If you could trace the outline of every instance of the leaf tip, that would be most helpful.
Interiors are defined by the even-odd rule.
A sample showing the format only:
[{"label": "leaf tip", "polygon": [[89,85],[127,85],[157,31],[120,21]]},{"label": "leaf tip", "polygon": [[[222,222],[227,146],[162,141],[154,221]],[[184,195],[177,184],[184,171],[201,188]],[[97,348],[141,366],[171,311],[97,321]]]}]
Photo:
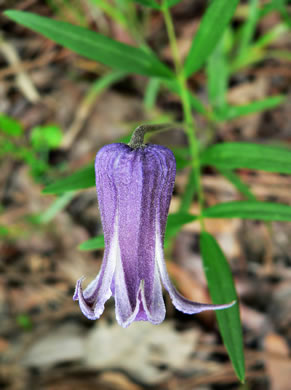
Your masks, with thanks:
[{"label": "leaf tip", "polygon": [[15,13],[17,13],[17,11],[13,10],[5,10],[3,13],[3,15],[9,18],[12,18]]}]

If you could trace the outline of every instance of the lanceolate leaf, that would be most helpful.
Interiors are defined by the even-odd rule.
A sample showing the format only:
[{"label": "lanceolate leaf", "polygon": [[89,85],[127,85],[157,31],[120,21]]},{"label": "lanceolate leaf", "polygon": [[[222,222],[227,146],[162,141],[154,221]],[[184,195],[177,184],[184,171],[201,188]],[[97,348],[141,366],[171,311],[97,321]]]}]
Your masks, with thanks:
[{"label": "lanceolate leaf", "polygon": [[86,241],[85,241],[79,245],[79,249],[85,251],[91,251],[101,249],[103,249],[105,244],[104,243],[104,237],[103,235],[99,235],[99,236],[93,238]]},{"label": "lanceolate leaf", "polygon": [[185,63],[185,72],[187,76],[189,76],[200,69],[219,41],[227,25],[231,19],[234,13],[239,0],[213,0],[206,11],[203,17],[198,30],[193,39],[192,44]]},{"label": "lanceolate leaf", "polygon": [[70,191],[63,194],[62,194],[51,204],[49,208],[41,213],[36,219],[39,223],[41,223],[45,224],[51,221],[59,213],[69,204],[74,197],[75,196],[75,192],[74,191]]},{"label": "lanceolate leaf", "polygon": [[238,117],[252,114],[274,108],[281,104],[286,98],[282,95],[268,97],[267,98],[257,101],[242,105],[234,106],[226,106],[219,118],[220,120],[224,121],[234,119]]},{"label": "lanceolate leaf", "polygon": [[228,180],[232,183],[235,188],[249,200],[256,201],[256,197],[255,196],[250,189],[247,184],[246,184],[240,179],[239,175],[234,172],[230,170],[224,169],[219,169],[220,173]]},{"label": "lanceolate leaf", "polygon": [[261,170],[280,173],[291,173],[291,150],[287,148],[240,142],[234,143],[223,143],[214,145],[208,148],[203,152],[201,157],[202,165],[210,165],[215,167],[229,170],[233,169],[242,168]]},{"label": "lanceolate leaf", "polygon": [[172,151],[174,155],[176,160],[177,170],[179,170],[185,168],[185,167],[190,165],[191,163],[189,152],[188,148],[172,148]]},{"label": "lanceolate leaf", "polygon": [[248,54],[248,49],[251,42],[253,38],[258,21],[259,12],[260,12],[259,4],[259,0],[250,0],[248,6],[248,14],[246,18],[246,20],[242,28],[241,35],[240,43],[237,55],[239,57],[247,56]]},{"label": "lanceolate leaf", "polygon": [[148,83],[144,95],[144,105],[147,110],[150,111],[154,109],[158,97],[159,89],[160,91],[160,86],[161,84],[160,79],[156,78],[151,78]]},{"label": "lanceolate leaf", "polygon": [[242,335],[242,329],[240,319],[238,300],[230,268],[226,259],[215,238],[208,233],[202,232],[200,239],[200,244],[204,267],[212,300],[214,304],[218,304],[230,302],[235,299],[237,302],[234,306],[228,309],[216,311],[216,314],[221,334],[236,373],[240,380],[244,382],[245,372],[244,357]]},{"label": "lanceolate leaf", "polygon": [[165,238],[165,247],[167,247],[171,239],[172,238],[176,236],[183,226],[184,225],[193,221],[197,219],[197,216],[189,214],[185,212],[179,212],[177,213],[169,214],[166,227]]},{"label": "lanceolate leaf", "polygon": [[267,221],[291,221],[291,208],[290,206],[278,203],[265,202],[251,201],[235,201],[231,202],[221,203],[203,210],[204,217],[215,218],[234,218],[251,219]]},{"label": "lanceolate leaf", "polygon": [[85,57],[100,62],[113,68],[144,75],[165,78],[172,78],[173,74],[153,53],[116,41],[101,34],[94,32],[82,27],[36,15],[31,13],[11,10],[5,12],[5,15],[17,22],[35,31]]},{"label": "lanceolate leaf", "polygon": [[57,194],[69,191],[83,189],[95,186],[95,180],[94,165],[90,163],[90,165],[77,171],[69,176],[63,178],[56,181],[44,188],[43,193],[48,194]]},{"label": "lanceolate leaf", "polygon": [[207,84],[208,90],[208,97],[212,106],[213,110],[219,115],[221,111],[226,105],[226,96],[228,84],[228,72],[224,46],[224,37],[218,42],[218,43],[209,58],[207,64],[207,74],[208,80]]}]

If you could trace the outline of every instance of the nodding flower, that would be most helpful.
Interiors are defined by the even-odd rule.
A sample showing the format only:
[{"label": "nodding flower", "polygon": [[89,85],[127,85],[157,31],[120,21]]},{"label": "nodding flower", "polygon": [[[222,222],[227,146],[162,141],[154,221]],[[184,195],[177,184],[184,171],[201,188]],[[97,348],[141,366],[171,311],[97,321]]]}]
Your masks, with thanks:
[{"label": "nodding flower", "polygon": [[162,284],[168,292],[175,307],[183,313],[194,314],[207,310],[226,309],[234,304],[215,305],[192,302],[181,295],[172,284],[167,271],[163,253],[163,243],[168,212],[175,180],[176,164],[173,153],[165,147],[151,144],[145,145],[141,143],[131,146],[120,143],[115,143],[103,147],[97,154],[95,164],[97,194],[104,233],[105,245],[104,256],[100,271],[94,280],[82,291],[82,278],[78,280],[73,300],[79,300],[81,310],[86,317],[92,320],[98,319],[104,311],[105,302],[113,295],[115,300],[117,321],[122,327],[127,327],[134,321],[148,321],[154,324],[160,324],[165,319],[165,307],[162,291]]}]

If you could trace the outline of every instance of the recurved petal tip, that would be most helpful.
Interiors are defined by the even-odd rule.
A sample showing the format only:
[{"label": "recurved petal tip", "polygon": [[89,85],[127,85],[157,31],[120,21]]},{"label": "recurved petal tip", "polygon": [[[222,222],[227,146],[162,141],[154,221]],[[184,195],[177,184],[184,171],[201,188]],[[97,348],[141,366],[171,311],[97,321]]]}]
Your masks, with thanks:
[{"label": "recurved petal tip", "polygon": [[80,308],[82,312],[87,318],[91,320],[95,320],[100,317],[100,315],[96,315],[96,313],[94,310],[94,304],[91,305],[85,300],[82,287],[82,282],[85,278],[84,276],[78,280],[76,286],[75,292],[73,298],[73,300],[78,300],[79,302]]},{"label": "recurved petal tip", "polygon": [[85,276],[83,276],[79,279],[78,280],[76,284],[75,291],[73,296],[73,300],[76,301],[79,299],[79,294],[81,287],[81,285],[83,281],[85,278]]},{"label": "recurved petal tip", "polygon": [[217,310],[226,309],[231,307],[235,305],[234,304],[238,301],[234,300],[233,301],[227,304],[219,305],[212,305],[214,306],[213,310]]},{"label": "recurved petal tip", "polygon": [[177,310],[187,314],[195,314],[199,313],[203,311],[212,310],[217,310],[226,309],[234,305],[236,301],[235,300],[227,304],[217,305],[200,303],[191,301],[180,294],[176,289],[172,283],[170,279],[167,271],[165,262],[163,256],[161,241],[157,233],[156,244],[156,250],[157,258],[161,279],[165,288],[168,291],[173,303]]}]

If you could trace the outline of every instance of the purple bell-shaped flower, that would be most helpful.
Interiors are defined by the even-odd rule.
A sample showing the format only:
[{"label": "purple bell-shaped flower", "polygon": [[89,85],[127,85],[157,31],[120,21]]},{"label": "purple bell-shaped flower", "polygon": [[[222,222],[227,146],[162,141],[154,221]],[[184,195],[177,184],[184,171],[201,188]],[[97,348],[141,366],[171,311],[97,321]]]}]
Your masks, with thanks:
[{"label": "purple bell-shaped flower", "polygon": [[180,295],[171,282],[167,272],[163,254],[163,243],[168,212],[175,179],[176,165],[173,153],[167,148],[157,145],[141,145],[133,147],[120,143],[105,145],[97,154],[95,164],[97,194],[104,233],[105,243],[105,250],[102,265],[98,275],[83,292],[81,284],[83,277],[77,282],[74,300],[79,300],[80,307],[84,315],[88,318],[94,320],[100,317],[104,310],[104,303],[113,295],[115,299],[117,321],[122,327],[127,327],[134,321],[149,321],[154,324],[160,324],[165,319],[165,306],[162,293],[162,283],[169,293],[173,303],[178,310],[188,314],[194,314],[202,311],[228,308],[234,304],[217,305],[205,304],[193,302]]}]

